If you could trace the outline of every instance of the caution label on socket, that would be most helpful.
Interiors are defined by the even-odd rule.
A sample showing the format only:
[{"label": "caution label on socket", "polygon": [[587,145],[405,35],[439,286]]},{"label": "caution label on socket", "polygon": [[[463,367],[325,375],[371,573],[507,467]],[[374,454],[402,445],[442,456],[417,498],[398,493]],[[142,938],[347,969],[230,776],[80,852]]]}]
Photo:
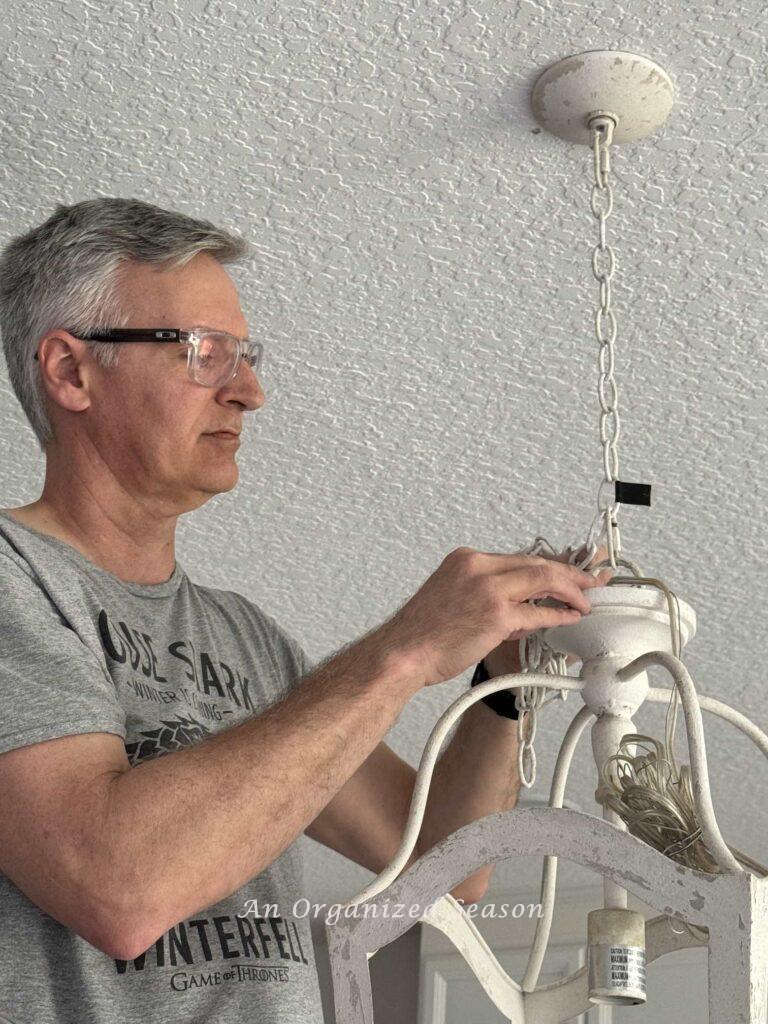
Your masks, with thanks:
[{"label": "caution label on socket", "polygon": [[626,946],[596,945],[589,948],[589,989],[607,993],[614,993],[618,995],[645,995],[645,952],[642,948]]}]

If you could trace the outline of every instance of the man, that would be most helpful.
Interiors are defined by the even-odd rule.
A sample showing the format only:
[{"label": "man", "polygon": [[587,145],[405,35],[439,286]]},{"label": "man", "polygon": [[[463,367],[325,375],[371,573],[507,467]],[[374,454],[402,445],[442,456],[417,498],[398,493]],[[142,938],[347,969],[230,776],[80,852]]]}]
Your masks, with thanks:
[{"label": "man", "polygon": [[[0,1010],[15,1021],[88,1021],[311,1022],[322,1020],[309,923],[290,909],[303,892],[294,841],[303,832],[378,874],[400,845],[416,774],[382,740],[414,692],[457,676],[483,657],[491,674],[515,670],[516,638],[544,626],[577,620],[591,608],[584,590],[604,582],[572,566],[532,557],[457,549],[390,620],[313,669],[298,644],[271,616],[237,593],[194,584],[174,557],[177,519],[238,482],[236,456],[246,415],[263,407],[258,341],[251,341],[234,283],[223,267],[248,251],[242,241],[209,224],[133,200],[99,199],[57,209],[48,221],[7,245],[0,262],[0,325],[11,382],[46,456],[45,483],[38,501],[0,511],[0,697],[0,915]],[[467,713],[437,767],[423,827],[411,861],[462,824],[515,803],[516,723],[479,702]],[[457,899],[479,900],[492,870],[487,867],[452,890]],[[249,917],[243,908],[250,901],[279,906],[280,916]],[[568,606],[551,608],[525,603],[546,594]]]}]

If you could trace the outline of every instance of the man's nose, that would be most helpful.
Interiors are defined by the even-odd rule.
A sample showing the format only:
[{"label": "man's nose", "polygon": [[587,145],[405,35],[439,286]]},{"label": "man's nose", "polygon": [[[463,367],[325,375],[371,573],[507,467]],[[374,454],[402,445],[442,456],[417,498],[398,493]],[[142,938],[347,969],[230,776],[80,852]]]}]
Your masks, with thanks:
[{"label": "man's nose", "polygon": [[249,410],[255,410],[261,408],[267,399],[259,379],[253,368],[243,361],[241,361],[233,378],[220,389],[224,401],[237,401]]}]

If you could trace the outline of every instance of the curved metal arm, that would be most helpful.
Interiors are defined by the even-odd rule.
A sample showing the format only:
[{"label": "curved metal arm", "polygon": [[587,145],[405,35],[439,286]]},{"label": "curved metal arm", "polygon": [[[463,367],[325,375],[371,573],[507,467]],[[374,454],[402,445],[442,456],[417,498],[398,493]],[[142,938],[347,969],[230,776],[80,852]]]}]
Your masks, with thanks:
[{"label": "curved metal arm", "polygon": [[[768,736],[745,715],[726,704],[714,698],[702,695],[697,695],[699,704],[702,710],[707,711],[731,723],[750,739],[764,755],[768,758]],[[666,689],[653,687],[648,690],[647,699],[653,702],[668,702],[670,695],[670,691]]]},{"label": "curved metal arm", "polygon": [[[530,952],[526,971],[522,981],[522,988],[526,993],[535,990],[549,941],[554,910],[557,876],[557,857],[550,855],[544,858],[541,887],[542,916],[537,919],[534,939]],[[586,726],[594,716],[588,707],[583,707],[576,714],[569,725],[559,751],[552,779],[549,804],[551,808],[562,808],[569,770],[576,747]]]},{"label": "curved metal arm", "polygon": [[370,899],[385,889],[399,875],[416,845],[423,821],[432,774],[445,737],[456,720],[474,704],[488,694],[513,687],[523,680],[526,686],[557,689],[580,690],[584,684],[582,680],[568,676],[531,672],[512,674],[496,677],[461,695],[442,715],[433,729],[422,755],[414,786],[408,818],[401,843],[392,861],[362,892],[343,906],[350,907]]},{"label": "curved metal arm", "polygon": [[[557,875],[557,856],[549,856],[544,859],[542,878],[541,897],[543,913],[537,922],[534,940],[530,953],[527,969],[522,982],[523,990],[528,993],[535,990],[549,940],[553,915]],[[549,806],[554,808],[562,807],[569,768],[575,748],[587,724],[594,715],[588,708],[583,708],[571,722],[560,749],[553,777]]]},{"label": "curved metal arm", "polygon": [[524,1020],[523,995],[519,984],[512,979],[497,959],[472,920],[460,905],[449,893],[433,904],[432,911],[424,920],[447,936],[472,970],[486,994],[503,1016],[511,1020]]},{"label": "curved metal arm", "polygon": [[[534,992],[548,944],[553,914],[557,875],[557,857],[549,856],[544,859],[541,890],[542,916],[537,920],[535,937],[530,953],[527,969],[521,987],[527,993]],[[582,733],[592,715],[587,708],[583,708],[572,721],[562,743],[556,764],[549,803],[549,807],[561,807],[571,758]],[[768,756],[768,736],[746,716],[717,699],[697,694],[697,699],[701,709],[728,721],[745,734],[767,758]],[[670,689],[650,688],[646,699],[655,702],[669,702]]]}]

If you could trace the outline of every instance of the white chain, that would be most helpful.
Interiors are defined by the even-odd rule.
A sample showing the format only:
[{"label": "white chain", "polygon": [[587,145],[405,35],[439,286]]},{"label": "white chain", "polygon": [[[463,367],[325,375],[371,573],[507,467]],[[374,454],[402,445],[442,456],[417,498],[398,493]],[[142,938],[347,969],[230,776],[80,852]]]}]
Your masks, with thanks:
[{"label": "white chain", "polygon": [[[544,705],[555,699],[566,699],[568,691],[521,685],[517,690],[515,700],[518,713],[518,773],[522,787],[529,789],[534,785],[536,777],[536,755],[534,745],[537,726],[537,712]],[[537,632],[520,639],[519,648],[520,671],[524,673],[530,671],[546,672],[552,674],[567,674],[566,657],[546,645]],[[521,553],[537,555],[546,547],[551,554],[557,554],[547,540],[540,536]]]},{"label": "white chain", "polygon": [[[600,286],[600,304],[595,317],[595,331],[600,348],[598,362],[599,366],[598,395],[601,410],[600,421],[600,439],[603,446],[604,478],[600,485],[597,498],[598,514],[589,535],[588,546],[596,545],[596,538],[604,528],[610,564],[615,570],[621,550],[620,536],[617,523],[618,503],[614,499],[606,505],[600,503],[605,485],[614,487],[618,476],[618,457],[617,444],[620,434],[620,421],[618,411],[618,392],[614,376],[614,347],[617,331],[616,319],[611,308],[611,281],[615,267],[615,257],[612,247],[606,244],[605,235],[606,220],[612,211],[613,193],[608,178],[610,167],[610,147],[616,122],[608,115],[598,115],[590,120],[593,143],[595,182],[592,188],[590,205],[599,227],[599,244],[595,246],[592,256],[592,271]],[[599,268],[599,260],[607,257],[607,265]],[[608,321],[609,333],[604,336],[604,323]],[[588,552],[589,560],[594,552]]]},{"label": "white chain", "polygon": [[[569,562],[575,564],[578,551],[584,549],[584,557],[578,561],[579,568],[585,569],[594,557],[604,532],[611,568],[616,569],[619,563],[632,564],[621,558],[621,543],[617,520],[619,504],[615,499],[615,486],[619,469],[617,445],[621,427],[618,409],[618,391],[614,375],[614,347],[617,331],[616,319],[611,308],[611,281],[615,268],[615,257],[612,247],[606,244],[606,221],[612,212],[613,194],[609,180],[610,164],[609,150],[616,122],[607,115],[598,115],[590,120],[593,142],[595,179],[590,202],[592,212],[598,222],[599,241],[592,252],[592,271],[600,286],[600,304],[595,317],[595,327],[599,348],[598,396],[601,410],[599,431],[603,452],[604,478],[599,485],[597,498],[598,512],[591,526],[585,546],[565,548]],[[534,745],[537,727],[537,713],[543,705],[555,699],[565,699],[568,691],[522,686],[517,689],[516,704],[518,712],[518,768],[521,785],[531,789],[536,779],[536,757]],[[520,639],[520,672],[536,671],[567,675],[566,657],[547,646],[537,632]],[[547,553],[557,555],[554,548],[540,535],[523,553],[537,555],[548,549]],[[613,487],[612,499],[603,505],[602,498],[605,486]],[[603,333],[607,321],[609,334]],[[607,262],[601,269],[600,258]]]},{"label": "white chain", "polygon": [[[613,137],[614,120],[606,115],[598,115],[590,120],[595,165],[595,180],[589,205],[598,222],[598,243],[592,252],[592,271],[600,287],[600,304],[595,317],[595,332],[600,349],[598,360],[600,372],[597,389],[600,406],[600,440],[602,444],[604,477],[597,491],[597,514],[590,528],[584,555],[578,566],[583,569],[592,561],[604,531],[611,567],[615,569],[622,552],[622,542],[616,521],[619,503],[615,501],[615,482],[618,477],[618,453],[616,445],[622,429],[618,413],[618,392],[613,374],[616,320],[610,305],[610,284],[615,266],[613,250],[605,241],[605,223],[613,207],[613,194],[608,177],[610,166],[609,147]],[[521,785],[529,789],[536,781],[536,752],[534,745],[537,727],[537,713],[549,700],[566,699],[568,691],[521,685],[517,690],[515,704],[519,714],[517,725],[518,746],[517,765]],[[566,657],[549,647],[536,632],[520,639],[520,672],[545,672],[567,676]],[[525,554],[537,555],[548,549],[553,556],[558,554],[544,537],[538,538],[524,550]],[[604,505],[601,500],[605,484],[614,487],[613,500]],[[579,549],[570,546],[565,549],[570,563],[575,563]]]}]

